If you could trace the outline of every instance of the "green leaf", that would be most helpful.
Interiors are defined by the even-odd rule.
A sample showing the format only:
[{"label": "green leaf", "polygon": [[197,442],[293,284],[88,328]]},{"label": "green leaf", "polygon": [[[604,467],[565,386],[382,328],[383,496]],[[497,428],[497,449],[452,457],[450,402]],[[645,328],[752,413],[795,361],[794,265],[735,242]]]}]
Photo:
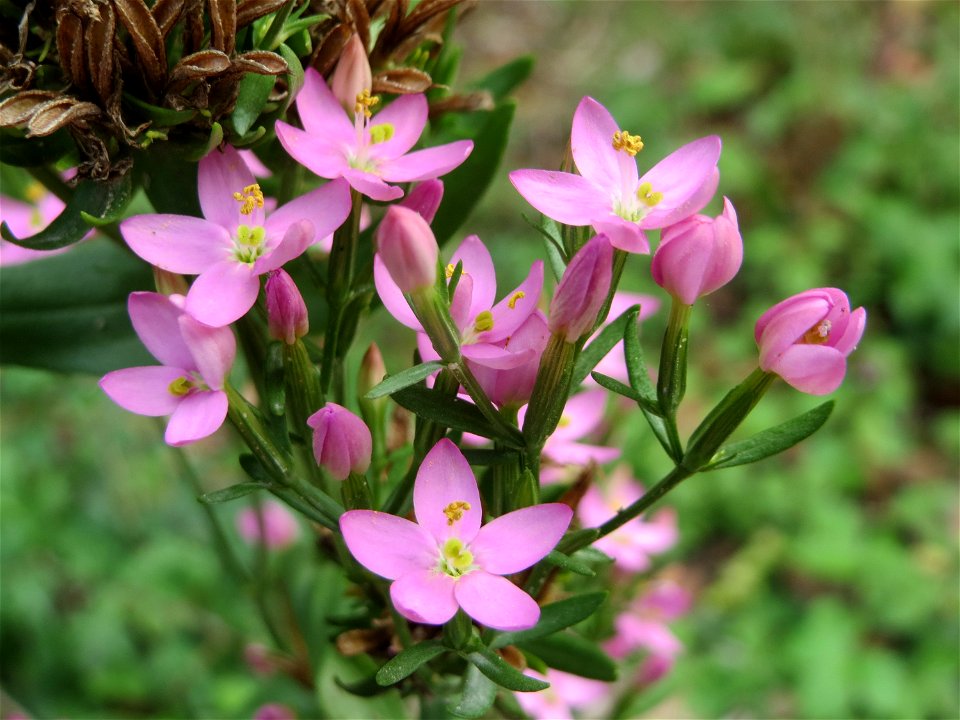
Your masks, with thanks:
[{"label": "green leaf", "polygon": [[444,198],[432,224],[437,241],[442,245],[466,220],[470,213],[480,200],[496,173],[502,159],[507,143],[516,105],[513,101],[508,101],[485,113],[473,113],[472,115],[485,115],[485,120],[477,132],[460,137],[471,137],[474,141],[474,149],[465,162],[452,172],[444,176]]},{"label": "green leaf", "polygon": [[88,180],[80,181],[65,208],[46,228],[31,236],[17,239],[5,222],[2,226],[2,237],[22,247],[38,250],[52,250],[62,248],[78,242],[89,232],[90,226],[83,218],[82,213],[86,213],[94,218],[104,218],[119,215],[129,202],[132,196],[132,174],[128,173],[111,181],[97,182]]},{"label": "green leaf", "polygon": [[7,131],[0,132],[0,158],[4,164],[20,167],[52,166],[55,162],[76,148],[75,144],[67,129],[63,128],[48,136],[25,138],[19,132],[15,134]]},{"label": "green leaf", "polygon": [[814,433],[827,421],[834,407],[834,401],[830,400],[809,411],[786,422],[761,432],[745,440],[725,445],[719,449],[713,459],[703,470],[714,470],[752,463],[787,450]]},{"label": "green leaf", "polygon": [[420,382],[430,375],[442,369],[444,364],[438,361],[419,364],[386,378],[367,393],[364,398],[371,400],[388,395]]},{"label": "green leaf", "polygon": [[[648,373],[643,351],[639,336],[639,324],[635,322],[628,322],[624,328],[624,355],[630,384],[638,393],[652,404],[656,403],[656,392]],[[636,313],[639,317],[639,309]]]},{"label": "green leaf", "polygon": [[639,311],[639,305],[634,305],[616,319],[605,326],[593,341],[584,347],[577,359],[573,374],[571,387],[576,389],[593,369],[624,337],[627,322],[636,322]]},{"label": "green leaf", "polygon": [[501,441],[515,449],[523,449],[525,445],[521,434],[517,431],[509,434],[492,425],[473,404],[421,386],[413,385],[396,392],[391,397],[398,404],[422,418],[438,423],[452,429],[476,434]]},{"label": "green leaf", "polygon": [[552,668],[587,678],[611,682],[617,680],[617,669],[615,663],[594,643],[580,636],[568,632],[564,632],[547,637],[519,643],[520,647],[535,654]]},{"label": "green leaf", "polygon": [[575,559],[586,564],[605,565],[613,564],[614,559],[605,553],[594,547],[588,547],[577,551],[571,556]]},{"label": "green leaf", "polygon": [[466,718],[480,718],[484,716],[496,700],[498,686],[485,676],[476,665],[470,664],[466,670],[462,694],[458,703],[449,705],[448,710],[455,715]]},{"label": "green leaf", "polygon": [[376,673],[376,682],[382,686],[387,686],[395,684],[412,674],[420,667],[431,660],[451,650],[438,640],[427,640],[410,647],[406,648],[382,666]]},{"label": "green leaf", "polygon": [[153,122],[155,126],[164,127],[174,126],[190,120],[195,116],[197,111],[193,109],[177,110],[161,107],[147,103],[128,93],[123,93],[123,100],[129,103],[144,116]]},{"label": "green leaf", "polygon": [[375,673],[354,681],[342,681],[339,677],[334,677],[334,681],[336,685],[351,694],[363,697],[371,697],[388,692],[388,688],[379,685],[376,681],[376,675]]},{"label": "green leaf", "polygon": [[101,238],[80,245],[63,254],[21,265],[0,267],[0,362],[65,372],[85,372],[99,375],[118,368],[157,364],[134,333],[127,312],[127,297],[134,290],[153,290],[153,278],[149,266],[112,243]]},{"label": "green leaf", "polygon": [[547,563],[583,576],[592,577],[596,575],[595,571],[587,565],[569,556],[557,551],[551,551],[544,559]]},{"label": "green leaf", "polygon": [[203,494],[198,497],[198,501],[205,504],[216,504],[230,501],[250,494],[260,490],[267,489],[268,486],[259,482],[245,482],[223,488],[219,490]]},{"label": "green leaf", "polygon": [[550,684],[523,674],[510,665],[491,649],[482,647],[473,652],[463,654],[463,657],[480,670],[484,675],[497,684],[507,689],[522,692],[533,692],[548,688]]},{"label": "green leaf", "polygon": [[600,385],[604,388],[636,402],[644,411],[658,418],[660,412],[659,407],[649,401],[632,388],[613,378],[598,372],[591,372],[591,377]]},{"label": "green leaf", "polygon": [[594,613],[608,596],[608,592],[595,592],[568,598],[542,607],[539,622],[532,628],[520,631],[503,633],[497,636],[491,645],[494,649],[513,644],[522,644],[526,647],[528,642],[551,634],[580,622]]},{"label": "green leaf", "polygon": [[275,84],[275,77],[268,75],[261,75],[254,73],[247,73],[241,79],[238,86],[238,94],[234,110],[231,116],[234,129],[237,135],[242,136],[252,127],[259,117]]},{"label": "green leaf", "polygon": [[296,53],[286,44],[279,45],[279,53],[287,63],[288,67],[287,80],[288,94],[281,107],[281,114],[285,112],[292,102],[304,83],[305,75],[303,67]]},{"label": "green leaf", "polygon": [[313,665],[317,670],[315,685],[315,695],[319,711],[316,716],[332,719],[353,720],[360,718],[367,720],[397,720],[410,716],[397,689],[390,689],[380,694],[361,697],[345,688],[362,681],[374,672],[375,664],[369,656],[363,655],[345,657],[339,654],[329,641],[316,643],[320,650],[319,658]]},{"label": "green leaf", "polygon": [[525,55],[517,58],[497,68],[482,78],[470,84],[472,89],[490,91],[496,103],[500,102],[528,78],[532,72],[536,59],[531,55]]},{"label": "green leaf", "polygon": [[169,213],[202,217],[197,190],[198,163],[184,159],[193,149],[189,146],[178,143],[156,143],[146,151],[139,154],[136,160],[135,170],[142,179],[142,184],[148,199],[157,213]]}]

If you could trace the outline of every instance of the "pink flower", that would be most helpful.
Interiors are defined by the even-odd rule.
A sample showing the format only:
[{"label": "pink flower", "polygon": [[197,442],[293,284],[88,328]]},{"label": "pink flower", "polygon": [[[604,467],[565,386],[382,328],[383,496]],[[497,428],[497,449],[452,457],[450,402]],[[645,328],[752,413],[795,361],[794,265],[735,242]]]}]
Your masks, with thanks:
[{"label": "pink flower", "polygon": [[[678,532],[675,513],[671,508],[659,511],[650,522],[640,518],[627,523],[612,533],[596,541],[594,546],[613,558],[618,567],[629,572],[642,572],[651,566],[651,556],[664,552],[672,547],[678,539]],[[620,466],[602,487],[598,484],[591,485],[578,505],[578,517],[584,527],[597,527],[611,518],[619,510],[627,507],[643,496],[643,488],[631,476],[626,467]]]},{"label": "pink flower", "polygon": [[661,234],[661,243],[652,259],[651,269],[654,281],[685,305],[692,305],[698,298],[713,292],[727,283],[735,276],[741,265],[743,256],[743,243],[738,228],[736,212],[728,199],[724,197],[724,208],[722,214],[714,218],[698,215],[694,215],[664,229]]},{"label": "pink flower", "polygon": [[550,687],[536,693],[516,693],[515,696],[522,709],[535,720],[573,720],[573,710],[583,710],[604,699],[609,692],[609,684],[600,681],[588,679],[550,668],[545,676],[528,668],[524,674],[550,683]]},{"label": "pink flower", "polygon": [[760,349],[760,369],[779,375],[789,384],[802,392],[817,395],[829,394],[838,388],[846,372],[846,357],[855,349],[865,329],[866,311],[861,307],[851,312],[847,295],[836,288],[821,288],[806,291],[782,301],[764,313],[756,323],[755,337]]},{"label": "pink flower", "polygon": [[551,333],[563,335],[567,342],[572,343],[591,330],[596,322],[598,314],[608,294],[612,278],[613,249],[607,237],[601,234],[592,238],[575,254],[566,268],[555,290],[554,296],[551,301],[548,325]]},{"label": "pink flower", "polygon": [[272,172],[267,168],[252,150],[244,149],[246,150],[239,150],[238,153],[253,175],[258,178],[268,178],[272,176]]},{"label": "pink flower", "polygon": [[[17,238],[26,238],[46,228],[49,223],[58,216],[65,206],[55,195],[38,187],[37,191],[33,193],[33,203],[29,204],[4,196],[0,195],[0,222],[5,222]],[[42,251],[25,248],[0,238],[0,266],[11,266],[62,253],[70,248]]]},{"label": "pink flower", "polygon": [[255,712],[252,720],[297,720],[297,715],[291,708],[286,705],[278,703],[270,703],[259,707]]},{"label": "pink flower", "polygon": [[151,214],[136,216],[123,221],[120,226],[124,239],[137,255],[162,269],[177,273],[198,275],[187,295],[186,310],[198,320],[212,326],[222,326],[237,320],[253,306],[260,288],[259,276],[277,268],[301,254],[315,238],[328,234],[341,225],[349,213],[351,205],[348,187],[342,182],[329,183],[285,205],[267,216],[264,210],[264,198],[251,173],[235,149],[227,145],[222,151],[214,150],[199,162],[198,190],[204,218],[166,214]]},{"label": "pink flower", "polygon": [[528,402],[534,387],[541,357],[549,339],[549,333],[544,315],[539,311],[534,311],[512,335],[505,339],[503,347],[516,355],[522,353],[526,360],[517,366],[504,369],[493,368],[485,365],[469,362],[471,370],[491,401],[499,407],[512,407],[517,408]]},{"label": "pink flower", "polygon": [[294,542],[299,532],[299,526],[293,514],[283,505],[275,501],[271,500],[263,503],[259,518],[257,510],[252,507],[245,508],[239,512],[236,518],[236,522],[239,533],[246,541],[252,544],[262,542],[268,547],[278,549],[289,545]]},{"label": "pink flower", "polygon": [[451,619],[460,607],[478,623],[499,630],[519,630],[535,626],[541,612],[535,600],[502,576],[520,572],[537,562],[555,547],[570,523],[572,512],[568,506],[556,503],[532,506],[508,513],[481,527],[482,511],[477,483],[473,473],[459,449],[449,439],[441,439],[426,456],[417,475],[414,488],[414,507],[417,523],[381,512],[354,509],[343,514],[339,520],[344,539],[353,556],[370,571],[394,581],[390,588],[391,599],[399,612],[411,621],[439,625]]},{"label": "pink flower", "polygon": [[171,415],[165,434],[165,441],[172,446],[184,445],[209,436],[221,426],[227,414],[227,397],[223,387],[236,353],[235,339],[230,328],[215,328],[200,323],[184,311],[184,297],[175,295],[169,297],[149,292],[134,292],[128,299],[128,311],[135,331],[150,353],[161,362],[161,366],[135,367],[110,372],[100,380],[100,386],[113,401],[128,411],[147,416]]},{"label": "pink flower", "polygon": [[436,178],[459,166],[472,151],[473,141],[464,140],[409,153],[426,126],[428,111],[427,99],[423,94],[401,96],[373,117],[371,110],[380,100],[365,93],[358,96],[354,122],[350,119],[322,78],[313,68],[307,68],[304,86],[297,97],[297,108],[305,129],[301,130],[281,121],[276,123],[276,133],[282,145],[293,158],[319,176],[332,179],[342,177],[357,191],[375,200],[387,201],[403,197],[402,189],[386,184],[418,181]]},{"label": "pink flower", "polygon": [[[640,310],[637,320],[640,322],[652,316],[659,309],[661,302],[658,298],[648,295],[621,291],[614,294],[608,315],[608,322],[616,319],[631,306],[639,304]],[[597,372],[614,378],[625,383],[629,382],[627,369],[624,357],[623,342],[621,339],[594,368]],[[593,386],[597,385],[589,375],[584,383]],[[601,327],[593,337],[602,332]]]},{"label": "pink flower", "polygon": [[305,336],[309,330],[308,312],[302,296],[290,275],[280,268],[269,273],[265,288],[269,335],[272,339],[284,341],[288,345],[294,344],[298,338]]},{"label": "pink flower", "polygon": [[592,225],[598,233],[606,233],[614,247],[629,252],[649,254],[649,245],[643,231],[673,224],[702,208],[714,194],[720,177],[716,168],[722,143],[716,135],[702,138],[680,148],[639,178],[634,156],[644,146],[639,137],[622,131],[607,110],[592,98],[584,97],[575,112],[571,136],[571,150],[580,175],[562,172],[538,170],[518,170],[510,174],[511,181],[522,196],[541,213],[563,224],[578,226]]},{"label": "pink flower", "polygon": [[377,230],[377,241],[378,251],[376,256],[401,294],[433,286],[436,282],[439,247],[428,222],[417,211],[397,205],[389,208]]},{"label": "pink flower", "polygon": [[318,465],[323,467],[335,480],[344,481],[351,473],[364,473],[370,465],[372,449],[371,433],[362,419],[338,404],[328,402],[325,406],[309,417],[306,423],[314,430],[313,443],[314,454]]}]

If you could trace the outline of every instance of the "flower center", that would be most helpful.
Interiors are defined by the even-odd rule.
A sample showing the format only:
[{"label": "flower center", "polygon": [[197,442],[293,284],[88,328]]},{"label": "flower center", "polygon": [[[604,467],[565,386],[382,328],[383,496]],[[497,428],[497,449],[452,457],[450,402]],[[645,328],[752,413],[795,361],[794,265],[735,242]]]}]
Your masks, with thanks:
[{"label": "flower center", "polygon": [[459,538],[451,537],[445,541],[441,549],[441,555],[439,565],[440,571],[454,578],[459,577],[473,570],[473,555]]},{"label": "flower center", "polygon": [[181,376],[170,383],[168,387],[168,392],[177,397],[183,397],[195,390],[202,389],[202,383],[195,379],[187,376]]},{"label": "flower center", "polygon": [[525,297],[525,291],[517,291],[512,294],[508,301],[508,306],[511,310],[515,309],[517,301]]},{"label": "flower center", "polygon": [[652,208],[661,202],[663,198],[662,192],[655,192],[650,182],[644,182],[639,185],[636,193],[638,200],[649,208]]},{"label": "flower center", "polygon": [[240,262],[252,265],[264,252],[265,229],[261,226],[252,227],[242,224],[237,227],[237,234],[234,243],[233,256]]},{"label": "flower center", "polygon": [[802,342],[806,344],[811,344],[818,345],[826,343],[829,339],[832,323],[828,320],[823,320],[812,327],[803,335]]},{"label": "flower center", "polygon": [[474,331],[477,333],[481,333],[490,330],[494,327],[494,319],[491,311],[487,310],[479,313],[476,317],[474,325]]},{"label": "flower center", "polygon": [[637,153],[643,149],[644,145],[640,136],[631,134],[627,131],[619,130],[614,133],[612,140],[612,145],[615,150],[625,152],[633,158]]},{"label": "flower center", "polygon": [[264,208],[264,196],[259,185],[260,184],[254,183],[243,188],[241,192],[233,192],[233,198],[241,203],[240,212],[244,215],[248,215],[252,214],[255,208]]},{"label": "flower center", "polygon": [[462,518],[463,514],[471,509],[470,503],[465,501],[455,501],[448,504],[443,510],[444,515],[447,517],[447,525],[451,526]]},{"label": "flower center", "polygon": [[393,125],[389,123],[382,123],[370,127],[371,144],[379,144],[390,140],[395,135],[395,129]]}]

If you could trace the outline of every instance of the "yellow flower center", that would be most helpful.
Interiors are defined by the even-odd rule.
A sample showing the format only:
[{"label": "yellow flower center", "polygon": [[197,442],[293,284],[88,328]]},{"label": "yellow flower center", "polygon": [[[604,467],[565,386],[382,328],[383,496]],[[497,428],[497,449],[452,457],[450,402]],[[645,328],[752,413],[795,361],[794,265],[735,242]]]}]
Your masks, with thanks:
[{"label": "yellow flower center", "polygon": [[477,333],[481,333],[490,330],[494,327],[494,320],[491,311],[487,310],[479,313],[476,317],[474,325],[474,331]]},{"label": "yellow flower center", "polygon": [[663,198],[663,194],[660,192],[654,192],[651,183],[645,182],[640,184],[637,190],[637,198],[650,209],[661,202]]},{"label": "yellow flower center", "polygon": [[365,89],[356,96],[355,111],[355,115],[363,114],[364,117],[368,119],[373,115],[371,108],[379,104],[380,100],[379,96],[371,95],[369,91]]},{"label": "yellow flower center", "polygon": [[631,135],[628,131],[619,130],[613,134],[612,142],[613,148],[617,151],[624,151],[633,158],[637,153],[643,149],[644,145],[640,136],[636,135]]},{"label": "yellow flower center", "polygon": [[453,501],[442,510],[447,519],[447,525],[451,526],[462,518],[463,514],[471,509],[470,503],[465,501]]},{"label": "yellow flower center", "polygon": [[170,383],[167,390],[173,395],[179,397],[183,397],[196,387],[196,384],[189,378],[185,376],[181,376]]},{"label": "yellow flower center", "polygon": [[371,126],[370,130],[371,144],[378,144],[388,141],[394,136],[395,130],[394,126],[390,122]]},{"label": "yellow flower center", "polygon": [[467,573],[472,569],[473,561],[473,555],[466,547],[461,539],[453,537],[446,540],[441,549],[440,570],[451,577],[459,577]]},{"label": "yellow flower center", "polygon": [[525,291],[515,291],[508,301],[508,306],[511,310],[515,309],[517,301],[525,297]]},{"label": "yellow flower center", "polygon": [[255,208],[264,208],[264,196],[259,185],[260,184],[254,183],[243,188],[241,192],[233,192],[233,198],[241,204],[240,212],[244,215],[248,215],[252,214]]},{"label": "yellow flower center", "polygon": [[264,252],[265,229],[261,226],[256,226],[252,227],[242,224],[237,227],[237,233],[235,241],[234,256],[238,261],[249,264],[253,264]]},{"label": "yellow flower center", "polygon": [[829,339],[830,332],[833,324],[828,320],[823,320],[809,329],[804,335],[802,340],[806,344],[813,344],[818,345],[826,343]]}]

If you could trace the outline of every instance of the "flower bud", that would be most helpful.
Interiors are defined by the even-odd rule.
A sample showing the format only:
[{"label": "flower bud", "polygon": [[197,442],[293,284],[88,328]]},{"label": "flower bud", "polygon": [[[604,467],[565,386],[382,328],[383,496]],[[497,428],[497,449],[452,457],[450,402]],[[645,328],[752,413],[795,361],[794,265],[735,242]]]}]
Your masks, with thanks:
[{"label": "flower bud", "polygon": [[601,234],[594,237],[577,252],[568,265],[557,287],[550,307],[549,328],[552,333],[562,335],[568,343],[573,343],[592,329],[610,288],[612,272],[613,249],[606,235]]},{"label": "flower bud", "polygon": [[298,338],[305,336],[309,330],[308,314],[305,303],[295,283],[288,273],[280,268],[270,273],[266,283],[266,301],[268,316],[269,334],[272,339],[284,341],[288,345],[294,344]]},{"label": "flower bud", "polygon": [[693,305],[697,299],[718,289],[731,280],[740,268],[743,255],[742,239],[738,229],[736,212],[728,199],[724,197],[724,208],[722,214],[713,219],[699,214],[692,216],[662,230],[661,242],[653,258],[651,269],[654,281],[685,305]]},{"label": "flower bud", "polygon": [[364,473],[370,465],[372,450],[372,438],[369,430],[361,419],[345,408],[334,403],[327,403],[324,407],[309,417],[306,423],[314,429],[313,446],[316,460],[335,480],[344,481],[351,473]]},{"label": "flower bud", "polygon": [[345,45],[331,79],[331,89],[334,96],[349,113],[353,114],[358,96],[363,90],[370,91],[372,87],[372,76],[369,61],[362,41],[358,35],[354,33]]},{"label": "flower bud", "polygon": [[782,301],[763,314],[756,324],[755,335],[760,351],[759,365],[763,371],[777,374],[793,387],[805,393],[821,395],[833,392],[842,382],[846,368],[846,358],[856,347],[864,332],[866,313],[862,307],[851,312],[847,295],[834,287],[809,290]]},{"label": "flower bud", "polygon": [[439,248],[434,235],[427,221],[415,210],[394,205],[389,208],[381,223],[377,234],[379,254],[390,276],[403,293],[409,293],[428,287],[432,287],[436,282]]},{"label": "flower bud", "polygon": [[357,388],[358,395],[362,397],[381,382],[386,377],[387,372],[381,351],[376,343],[371,343],[368,349],[364,355],[361,362]]},{"label": "flower bud", "polygon": [[416,185],[399,204],[402,206],[416,211],[429,223],[433,222],[443,196],[444,190],[443,182],[438,179],[430,179]]}]

